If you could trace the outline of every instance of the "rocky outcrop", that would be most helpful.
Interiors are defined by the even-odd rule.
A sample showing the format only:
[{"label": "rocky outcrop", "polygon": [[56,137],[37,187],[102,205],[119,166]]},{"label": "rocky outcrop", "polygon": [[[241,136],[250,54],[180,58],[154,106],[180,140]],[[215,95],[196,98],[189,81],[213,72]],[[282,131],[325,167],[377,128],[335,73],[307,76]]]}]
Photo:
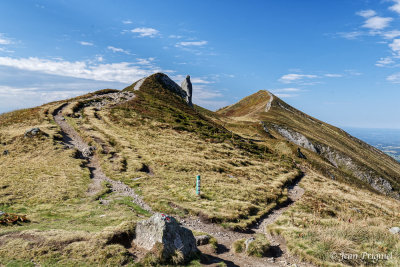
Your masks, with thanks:
[{"label": "rocky outcrop", "polygon": [[312,151],[316,153],[318,153],[317,149],[309,139],[303,135],[290,129],[285,128],[277,125],[273,125],[273,128],[282,136],[289,141],[299,146],[303,147]]},{"label": "rocky outcrop", "polygon": [[393,188],[389,181],[379,175],[379,174],[353,159],[344,153],[327,145],[316,142],[293,130],[278,125],[272,124],[272,127],[283,137],[287,140],[297,145],[312,151],[318,154],[331,163],[334,167],[346,170],[358,179],[368,184],[376,190],[382,193],[393,197],[399,199],[400,197],[398,193],[393,191]]},{"label": "rocky outcrop", "polygon": [[177,251],[181,252],[185,260],[190,259],[198,250],[196,244],[196,240],[190,230],[179,225],[175,218],[159,213],[153,214],[153,216],[146,220],[139,222],[136,227],[136,236],[133,242],[137,246],[147,250],[151,250],[162,244],[162,259],[168,261]]},{"label": "rocky outcrop", "polygon": [[269,101],[267,103],[265,108],[265,112],[268,112],[270,109],[271,108],[274,97],[273,94],[268,91],[267,91],[270,97]]},{"label": "rocky outcrop", "polygon": [[192,84],[190,80],[190,76],[188,74],[185,79],[182,83],[181,86],[182,90],[184,90],[185,91],[187,95],[186,102],[191,106],[193,106],[192,101],[192,93],[193,89],[192,88]]},{"label": "rocky outcrop", "polygon": [[164,86],[167,89],[173,92],[182,98],[186,100],[187,98],[187,93],[177,84],[166,75],[162,73],[157,73],[156,75],[159,80]]}]

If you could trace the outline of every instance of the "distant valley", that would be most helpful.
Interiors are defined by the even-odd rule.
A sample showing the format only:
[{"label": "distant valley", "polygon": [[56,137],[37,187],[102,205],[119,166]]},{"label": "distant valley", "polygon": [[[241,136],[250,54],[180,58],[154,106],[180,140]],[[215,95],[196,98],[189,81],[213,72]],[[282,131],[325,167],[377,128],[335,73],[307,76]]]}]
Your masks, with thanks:
[{"label": "distant valley", "polygon": [[400,129],[379,129],[357,128],[345,128],[345,130],[354,136],[360,139],[377,148],[396,159],[396,160],[400,162]]}]

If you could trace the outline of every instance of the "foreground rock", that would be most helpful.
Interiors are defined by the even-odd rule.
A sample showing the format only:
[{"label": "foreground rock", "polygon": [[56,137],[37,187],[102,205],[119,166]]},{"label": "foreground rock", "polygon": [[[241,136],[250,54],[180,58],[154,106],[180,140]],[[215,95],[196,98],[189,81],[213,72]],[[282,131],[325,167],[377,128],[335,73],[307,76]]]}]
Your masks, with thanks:
[{"label": "foreground rock", "polygon": [[400,228],[398,227],[393,227],[388,230],[393,234],[400,234]]},{"label": "foreground rock", "polygon": [[153,214],[153,216],[146,220],[139,222],[136,227],[136,236],[133,242],[138,246],[147,250],[154,250],[157,246],[162,245],[162,260],[167,261],[171,259],[174,254],[181,253],[185,262],[195,255],[198,251],[196,244],[196,240],[190,230],[180,226],[174,218],[160,213]]}]

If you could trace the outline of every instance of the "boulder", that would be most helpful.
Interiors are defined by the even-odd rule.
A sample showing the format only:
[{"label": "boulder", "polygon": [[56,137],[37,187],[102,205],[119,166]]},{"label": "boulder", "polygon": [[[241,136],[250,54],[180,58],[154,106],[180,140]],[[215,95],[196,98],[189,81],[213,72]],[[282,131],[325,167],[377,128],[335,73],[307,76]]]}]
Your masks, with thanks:
[{"label": "boulder", "polygon": [[190,76],[188,74],[183,82],[182,81],[181,87],[186,93],[187,94],[186,101],[190,106],[193,106],[192,101],[192,84],[190,80]]},{"label": "boulder", "polygon": [[93,155],[93,151],[97,150],[96,149],[95,147],[91,146],[87,147],[82,150],[82,153],[83,157],[87,158],[92,156]]},{"label": "boulder", "polygon": [[179,251],[183,256],[185,261],[189,259],[198,252],[195,238],[190,230],[179,225],[175,218],[159,213],[155,213],[153,216],[146,220],[137,223],[136,230],[136,236],[133,241],[136,246],[149,250],[155,250],[161,243],[162,247],[162,260],[167,261],[171,259],[171,257]]},{"label": "boulder", "polygon": [[393,227],[388,230],[393,234],[400,234],[400,227]]},{"label": "boulder", "polygon": [[24,137],[31,137],[39,135],[41,132],[41,130],[40,129],[36,127],[37,128],[34,128],[30,129],[25,132]]}]

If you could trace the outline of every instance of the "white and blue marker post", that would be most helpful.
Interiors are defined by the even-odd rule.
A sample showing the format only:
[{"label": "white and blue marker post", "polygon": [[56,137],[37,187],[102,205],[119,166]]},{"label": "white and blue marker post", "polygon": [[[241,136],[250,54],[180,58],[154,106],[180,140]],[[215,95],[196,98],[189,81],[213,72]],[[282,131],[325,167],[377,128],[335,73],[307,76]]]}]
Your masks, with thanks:
[{"label": "white and blue marker post", "polygon": [[202,176],[198,175],[196,177],[196,195],[200,196],[201,182],[201,177]]}]

